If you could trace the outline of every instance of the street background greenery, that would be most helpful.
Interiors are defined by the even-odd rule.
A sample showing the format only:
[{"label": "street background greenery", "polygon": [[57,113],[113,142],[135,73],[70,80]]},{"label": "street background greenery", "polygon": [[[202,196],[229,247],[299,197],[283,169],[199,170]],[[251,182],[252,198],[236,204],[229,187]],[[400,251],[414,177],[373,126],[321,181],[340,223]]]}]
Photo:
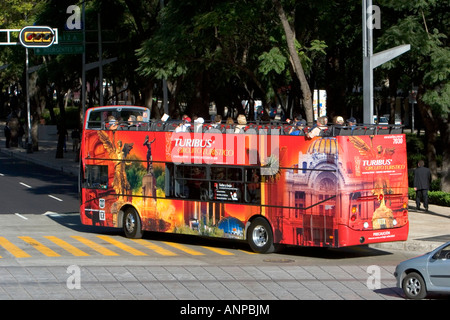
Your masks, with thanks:
[{"label": "street background greenery", "polygon": [[[99,82],[99,69],[95,68],[86,72],[87,90],[87,107],[100,104],[100,87],[104,104],[129,103],[151,107],[153,118],[160,118],[163,113],[163,79],[168,85],[168,112],[172,118],[179,118],[184,113],[209,118],[209,107],[214,104],[218,113],[225,117],[247,112],[250,121],[253,117],[256,99],[262,101],[261,116],[270,120],[270,112],[279,107],[286,118],[298,113],[312,123],[312,93],[315,88],[327,91],[327,115],[330,121],[334,116],[355,117],[360,123],[363,118],[362,95],[362,9],[360,0],[250,0],[86,0],[86,18],[83,24],[86,30],[86,64],[99,60],[99,28],[101,33],[102,59],[117,58],[117,61],[103,66],[103,81]],[[450,191],[450,53],[448,39],[450,32],[450,6],[447,0],[380,0],[375,3],[380,9],[381,27],[373,30],[374,53],[403,44],[411,44],[411,50],[374,70],[375,110],[376,115],[388,114],[392,124],[397,113],[408,130],[414,125],[414,134],[408,137],[408,168],[415,168],[417,159],[423,157],[433,176],[433,190]],[[70,129],[79,126],[82,111],[79,99],[81,80],[81,54],[38,55],[30,49],[30,65],[40,68],[29,75],[30,83],[29,93],[25,93],[25,51],[23,46],[0,46],[0,67],[8,66],[0,71],[0,117],[6,119],[16,112],[21,123],[26,124],[26,96],[30,97],[33,128],[44,123]],[[19,29],[29,25],[47,25],[67,33],[68,6],[75,5],[82,9],[83,2],[71,0],[3,0],[0,4],[0,29]],[[38,148],[37,137],[33,136],[33,148]],[[243,101],[249,101],[248,109],[244,110]]]}]

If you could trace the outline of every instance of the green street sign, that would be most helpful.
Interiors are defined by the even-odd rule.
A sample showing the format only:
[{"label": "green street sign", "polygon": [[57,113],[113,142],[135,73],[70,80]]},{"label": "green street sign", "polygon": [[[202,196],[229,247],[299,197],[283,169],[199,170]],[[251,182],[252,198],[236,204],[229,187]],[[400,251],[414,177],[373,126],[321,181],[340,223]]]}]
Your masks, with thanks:
[{"label": "green street sign", "polygon": [[58,33],[58,44],[53,44],[52,46],[44,48],[35,48],[35,55],[47,55],[70,54],[81,54],[84,52],[82,43],[83,39],[83,33],[79,31],[66,31]]},{"label": "green street sign", "polygon": [[80,44],[57,44],[47,48],[35,48],[34,51],[36,55],[49,55],[68,54],[81,54],[85,51],[84,50],[83,46]]}]

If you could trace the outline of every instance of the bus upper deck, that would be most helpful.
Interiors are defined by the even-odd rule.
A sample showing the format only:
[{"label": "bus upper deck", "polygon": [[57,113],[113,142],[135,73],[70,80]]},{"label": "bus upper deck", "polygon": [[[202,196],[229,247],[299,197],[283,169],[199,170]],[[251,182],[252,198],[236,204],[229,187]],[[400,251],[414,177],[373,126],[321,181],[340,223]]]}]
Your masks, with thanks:
[{"label": "bus upper deck", "polygon": [[[114,130],[154,131],[163,132],[176,132],[181,125],[186,125],[182,132],[206,133],[212,130],[216,133],[235,133],[289,135],[292,130],[296,128],[295,124],[287,123],[278,120],[266,121],[252,121],[242,126],[234,123],[230,124],[223,122],[219,123],[212,121],[205,121],[201,123],[187,123],[183,120],[157,120],[149,118],[149,109],[142,107],[124,106],[95,107],[89,113],[85,129],[91,129],[106,130],[111,128],[111,123],[115,126]],[[328,124],[326,129],[322,132],[321,136],[345,136],[399,134],[403,133],[404,125],[392,124],[357,124],[353,126],[332,124]],[[304,135],[314,127],[314,124],[307,124],[302,130]]]}]

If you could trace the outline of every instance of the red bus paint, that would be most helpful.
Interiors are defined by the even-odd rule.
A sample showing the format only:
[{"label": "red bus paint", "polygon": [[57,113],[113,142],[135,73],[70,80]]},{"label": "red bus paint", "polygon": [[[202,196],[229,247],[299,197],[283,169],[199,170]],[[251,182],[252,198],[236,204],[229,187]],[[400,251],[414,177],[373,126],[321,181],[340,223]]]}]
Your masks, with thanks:
[{"label": "red bus paint", "polygon": [[[175,132],[178,122],[153,122],[148,119],[149,110],[141,107],[111,106],[89,109],[86,114],[82,138],[80,183],[81,189],[81,220],[83,224],[123,228],[128,237],[140,237],[143,231],[173,232],[247,240],[254,251],[265,252],[272,250],[274,244],[281,244],[305,246],[340,247],[374,243],[406,240],[408,235],[406,140],[402,133],[377,134],[377,128],[359,127],[356,135],[341,135],[311,138],[287,135],[289,128],[282,126],[249,125],[245,133],[236,133],[226,126],[211,128],[204,124],[199,132]],[[106,117],[112,113],[128,118],[129,114],[144,115],[144,120],[131,126],[125,121],[111,131]]]}]

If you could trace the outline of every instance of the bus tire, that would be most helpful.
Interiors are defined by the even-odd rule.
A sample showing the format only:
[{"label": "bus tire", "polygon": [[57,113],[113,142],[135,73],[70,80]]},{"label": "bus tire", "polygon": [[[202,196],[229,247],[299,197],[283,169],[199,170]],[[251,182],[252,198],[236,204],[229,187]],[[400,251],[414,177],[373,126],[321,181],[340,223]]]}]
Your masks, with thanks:
[{"label": "bus tire", "polygon": [[123,229],[126,237],[129,238],[137,239],[141,238],[143,234],[141,221],[139,216],[135,209],[133,208],[129,208],[124,212],[123,219]]},{"label": "bus tire", "polygon": [[251,248],[254,252],[261,253],[270,253],[274,251],[273,233],[270,225],[265,218],[258,217],[251,221],[251,223],[247,231],[247,240]]}]

